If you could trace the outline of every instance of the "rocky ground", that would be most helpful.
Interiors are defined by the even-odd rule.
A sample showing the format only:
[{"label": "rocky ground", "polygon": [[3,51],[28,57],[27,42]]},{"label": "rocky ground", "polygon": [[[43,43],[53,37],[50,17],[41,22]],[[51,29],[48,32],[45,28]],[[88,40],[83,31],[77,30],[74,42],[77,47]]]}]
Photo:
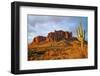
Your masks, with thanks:
[{"label": "rocky ground", "polygon": [[28,45],[28,59],[29,61],[34,60],[51,60],[66,59],[78,59],[87,58],[88,56],[88,46],[86,45],[88,45],[86,41],[84,41],[84,46],[83,51],[80,46],[80,41],[77,40],[77,38],[72,38],[70,39],[64,39],[59,41],[47,42],[41,42],[37,44],[36,43]]}]

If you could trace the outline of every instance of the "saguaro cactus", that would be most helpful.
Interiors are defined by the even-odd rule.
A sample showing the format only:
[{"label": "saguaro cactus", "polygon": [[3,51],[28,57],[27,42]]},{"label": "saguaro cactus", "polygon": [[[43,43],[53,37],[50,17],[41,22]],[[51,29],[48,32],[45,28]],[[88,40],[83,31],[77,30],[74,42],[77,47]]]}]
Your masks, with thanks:
[{"label": "saguaro cactus", "polygon": [[84,41],[85,39],[85,31],[83,31],[82,23],[80,23],[80,24],[76,30],[77,35],[77,39],[80,41],[81,45],[81,48],[83,52]]}]

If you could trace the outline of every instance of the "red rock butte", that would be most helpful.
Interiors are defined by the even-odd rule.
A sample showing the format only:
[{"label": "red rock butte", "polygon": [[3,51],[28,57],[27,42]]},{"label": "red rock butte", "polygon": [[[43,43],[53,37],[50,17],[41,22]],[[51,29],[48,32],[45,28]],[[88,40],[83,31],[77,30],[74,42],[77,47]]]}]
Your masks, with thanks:
[{"label": "red rock butte", "polygon": [[47,37],[41,36],[34,37],[32,44],[33,43],[38,43],[46,41],[44,42],[50,42],[59,41],[64,39],[68,39],[72,37],[72,32],[64,31],[60,30],[56,31],[56,30],[53,32],[48,33]]}]

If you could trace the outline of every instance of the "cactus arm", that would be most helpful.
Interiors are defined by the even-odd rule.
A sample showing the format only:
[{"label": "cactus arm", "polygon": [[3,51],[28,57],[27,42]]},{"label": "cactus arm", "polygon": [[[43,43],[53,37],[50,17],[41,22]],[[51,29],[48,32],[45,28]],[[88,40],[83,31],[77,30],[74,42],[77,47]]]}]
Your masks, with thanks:
[{"label": "cactus arm", "polygon": [[77,40],[79,36],[78,35],[78,28],[76,28],[76,34]]},{"label": "cactus arm", "polygon": [[82,23],[80,23],[80,33],[82,37],[83,35],[83,30]]},{"label": "cactus arm", "polygon": [[84,41],[85,39],[85,29],[84,31]]}]

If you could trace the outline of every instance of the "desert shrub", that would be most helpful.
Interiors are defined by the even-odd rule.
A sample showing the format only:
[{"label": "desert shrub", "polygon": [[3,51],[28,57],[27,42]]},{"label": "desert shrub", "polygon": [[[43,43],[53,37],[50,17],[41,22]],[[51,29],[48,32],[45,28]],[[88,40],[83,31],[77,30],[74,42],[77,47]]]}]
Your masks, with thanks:
[{"label": "desert shrub", "polygon": [[28,56],[31,57],[33,53],[33,51],[28,51]]}]

